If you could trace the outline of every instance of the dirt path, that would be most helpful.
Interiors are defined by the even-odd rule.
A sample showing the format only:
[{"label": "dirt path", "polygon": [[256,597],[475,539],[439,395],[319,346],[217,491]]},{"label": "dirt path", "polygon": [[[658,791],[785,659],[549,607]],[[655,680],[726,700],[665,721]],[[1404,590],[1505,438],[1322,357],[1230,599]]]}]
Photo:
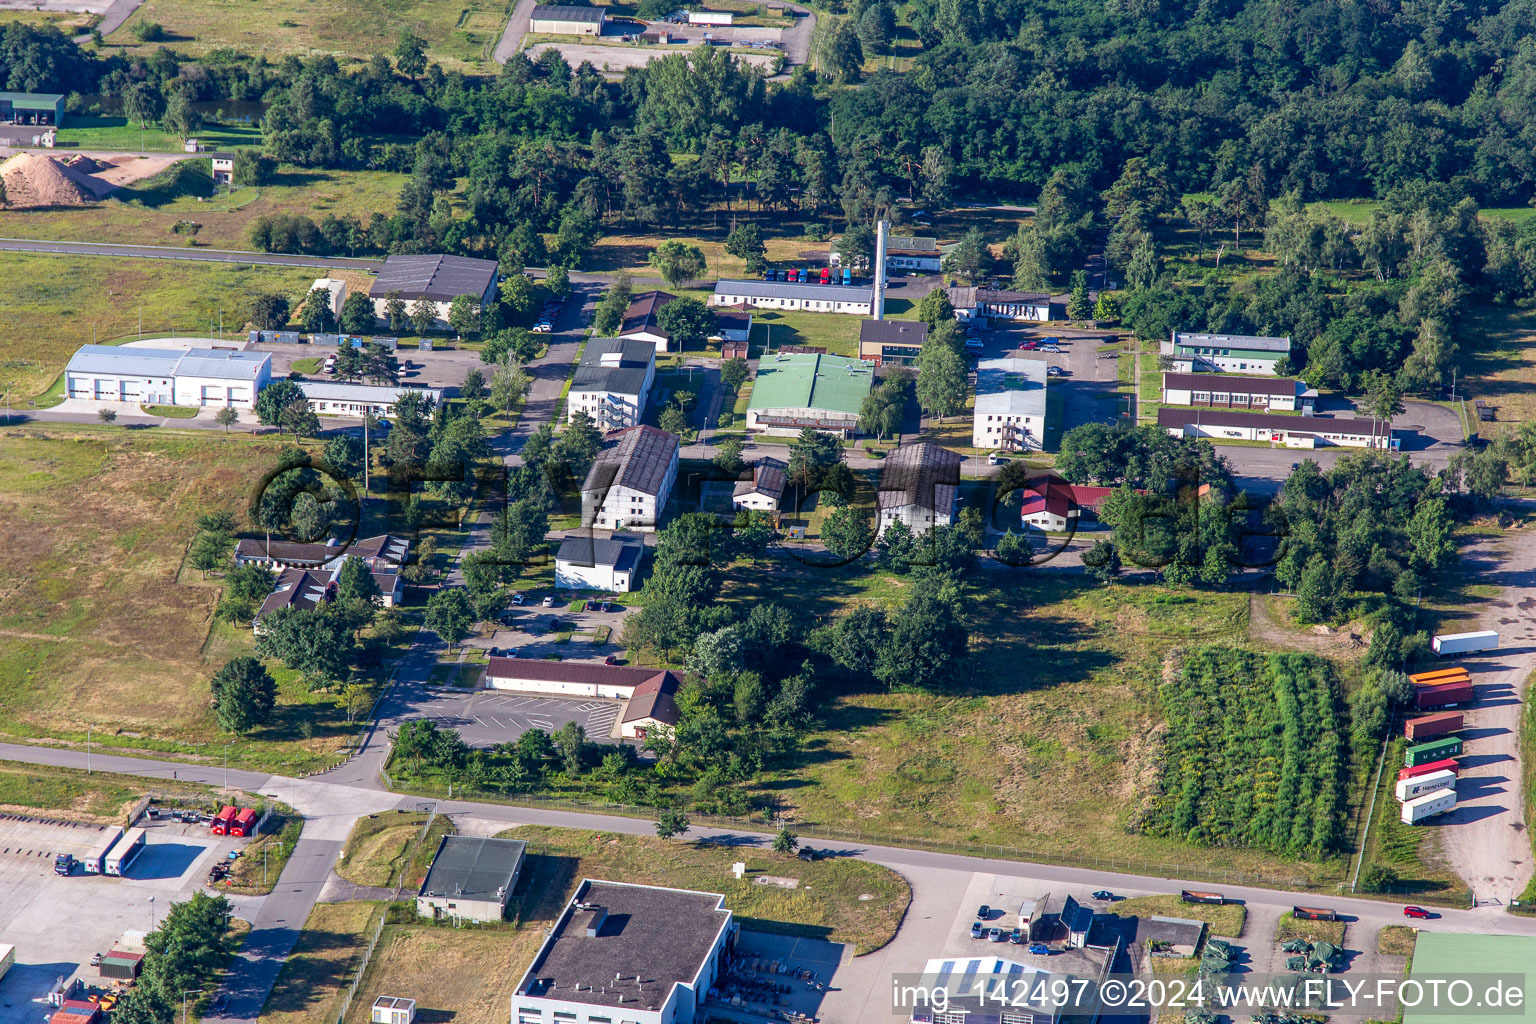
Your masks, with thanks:
[{"label": "dirt path", "polygon": [[1444,856],[1469,885],[1477,901],[1506,901],[1520,894],[1532,876],[1531,841],[1523,805],[1518,741],[1527,679],[1536,668],[1536,528],[1528,527],[1494,539],[1480,542],[1462,553],[1470,577],[1502,589],[1499,598],[1484,603],[1479,627],[1501,632],[1499,652],[1446,664],[1465,664],[1472,674],[1477,702],[1465,710],[1463,769],[1457,785],[1458,807],[1435,823]]}]

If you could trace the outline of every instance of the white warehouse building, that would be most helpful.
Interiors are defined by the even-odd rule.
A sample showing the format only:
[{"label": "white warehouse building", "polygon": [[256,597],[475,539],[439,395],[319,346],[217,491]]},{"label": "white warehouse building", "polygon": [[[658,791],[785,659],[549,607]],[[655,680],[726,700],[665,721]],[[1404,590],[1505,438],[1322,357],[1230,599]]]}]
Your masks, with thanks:
[{"label": "white warehouse building", "polygon": [[73,355],[66,368],[66,391],[70,398],[151,405],[253,409],[257,393],[271,380],[271,356],[265,353],[206,348],[166,349],[122,346],[84,345]]},{"label": "white warehouse building", "polygon": [[874,288],[867,285],[845,285],[775,282],[755,280],[721,279],[717,283],[708,305],[715,307],[730,307],[842,313],[867,317],[874,314]]}]

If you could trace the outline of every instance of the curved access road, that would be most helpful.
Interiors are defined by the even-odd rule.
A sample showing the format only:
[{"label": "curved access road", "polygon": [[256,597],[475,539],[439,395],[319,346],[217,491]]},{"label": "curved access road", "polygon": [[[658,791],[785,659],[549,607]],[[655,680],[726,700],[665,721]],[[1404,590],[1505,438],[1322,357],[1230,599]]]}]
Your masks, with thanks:
[{"label": "curved access road", "polygon": [[0,251],[26,252],[41,254],[103,256],[204,262],[237,263],[375,272],[382,267],[383,261],[379,259],[278,254],[203,248],[0,238]]}]

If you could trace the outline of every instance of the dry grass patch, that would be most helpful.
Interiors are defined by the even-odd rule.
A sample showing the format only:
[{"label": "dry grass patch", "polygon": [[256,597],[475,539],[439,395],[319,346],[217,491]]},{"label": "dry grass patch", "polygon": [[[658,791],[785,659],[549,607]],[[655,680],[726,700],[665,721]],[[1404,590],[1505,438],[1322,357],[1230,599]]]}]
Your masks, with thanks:
[{"label": "dry grass patch", "polygon": [[1381,955],[1409,956],[1413,953],[1416,943],[1417,929],[1403,925],[1385,925],[1377,932],[1377,952]]},{"label": "dry grass patch", "polygon": [[1281,943],[1296,939],[1302,939],[1312,943],[1327,942],[1336,946],[1342,946],[1347,925],[1342,921],[1318,921],[1297,919],[1288,911],[1280,917],[1277,923],[1274,942]]},{"label": "dry grass patch", "polygon": [[[358,884],[380,887],[396,884],[404,856],[421,832],[428,816],[421,813],[396,811],[371,814],[359,819],[349,837],[337,870],[341,876]],[[415,849],[403,881],[414,888],[423,879],[442,836],[454,830],[451,820],[445,815],[434,816],[431,829]]]},{"label": "dry grass patch", "polygon": [[[525,825],[501,834],[528,842],[528,863],[517,896],[520,921],[552,920],[582,878],[607,879],[719,893],[747,928],[849,944],[860,954],[882,947],[894,936],[912,896],[909,884],[896,872],[868,862],[835,857],[811,862],[756,849]],[[801,885],[793,890],[755,882],[762,875],[794,877]],[[748,868],[743,879],[732,878],[731,864],[744,861]]]},{"label": "dry grass patch", "polygon": [[373,1001],[381,995],[403,996],[417,1000],[419,1019],[442,1021],[450,1020],[455,1024],[503,1024],[507,1016],[507,995],[524,970],[529,966],[543,939],[542,928],[510,930],[451,929],[428,926],[387,926],[345,1020],[345,1024],[366,1024]]},{"label": "dry grass patch", "polygon": [[1246,908],[1240,905],[1190,904],[1173,895],[1157,895],[1116,901],[1102,909],[1106,913],[1124,917],[1136,916],[1147,917],[1154,915],[1206,921],[1212,935],[1235,939],[1241,937],[1246,919]]},{"label": "dry grass patch", "polygon": [[383,904],[369,902],[316,904],[312,910],[266,1002],[259,1019],[265,1024],[315,1024],[319,1021],[333,1021],[340,1007],[341,991],[352,975],[370,931],[378,915],[383,913]]},{"label": "dry grass patch", "polygon": [[208,679],[228,657],[253,651],[250,631],[210,622],[219,596],[218,580],[202,581],[196,571],[177,577],[196,516],[218,508],[241,512],[260,476],[275,464],[280,441],[214,433],[135,432],[112,428],[27,428],[0,431],[0,535],[8,538],[0,587],[0,733],[19,738],[48,737],[83,744],[89,726],[98,745],[196,754],[237,764],[259,761],[272,768],[303,769],[332,753],[353,733],[331,696],[310,693],[294,673],[279,668],[280,705],[273,724],[237,742],[219,732],[208,708]]}]

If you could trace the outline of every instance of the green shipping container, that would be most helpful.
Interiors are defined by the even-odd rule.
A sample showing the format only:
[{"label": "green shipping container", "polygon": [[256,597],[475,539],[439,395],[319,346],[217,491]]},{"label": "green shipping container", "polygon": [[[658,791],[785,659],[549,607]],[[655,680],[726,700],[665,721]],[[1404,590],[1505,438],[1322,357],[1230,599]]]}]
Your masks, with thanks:
[{"label": "green shipping container", "polygon": [[1405,751],[1405,766],[1414,767],[1435,761],[1458,756],[1462,753],[1462,740],[1455,735],[1420,744],[1407,747]]}]

